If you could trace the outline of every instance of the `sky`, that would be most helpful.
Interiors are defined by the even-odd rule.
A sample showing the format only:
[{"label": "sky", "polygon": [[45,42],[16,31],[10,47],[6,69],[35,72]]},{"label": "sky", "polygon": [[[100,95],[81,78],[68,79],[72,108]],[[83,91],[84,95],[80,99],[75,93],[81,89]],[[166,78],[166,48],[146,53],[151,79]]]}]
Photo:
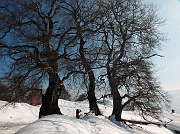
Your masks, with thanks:
[{"label": "sky", "polygon": [[160,52],[158,53],[166,57],[160,58],[161,57],[154,58],[154,62],[156,65],[155,67],[157,71],[155,75],[158,77],[161,84],[162,89],[167,91],[170,90],[175,90],[180,89],[180,0],[143,0],[149,2],[158,6],[159,10],[158,12],[159,16],[160,16],[167,20],[166,21],[160,29],[161,32],[166,33],[167,41],[162,43],[162,47]]}]

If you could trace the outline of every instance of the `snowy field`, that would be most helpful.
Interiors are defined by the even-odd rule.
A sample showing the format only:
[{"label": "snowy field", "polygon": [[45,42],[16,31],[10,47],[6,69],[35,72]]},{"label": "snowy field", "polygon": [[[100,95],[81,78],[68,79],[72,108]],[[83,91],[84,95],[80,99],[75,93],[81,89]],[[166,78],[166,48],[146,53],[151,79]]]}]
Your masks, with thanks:
[{"label": "snowy field", "polygon": [[169,91],[169,95],[170,94],[172,98],[171,97],[172,103],[171,102],[172,109],[174,109],[176,113],[180,114],[180,103],[179,105],[180,101],[180,89],[178,90],[173,90]]},{"label": "snowy field", "polygon": [[[98,104],[104,116],[95,116],[91,113],[83,114],[88,112],[88,101],[78,102],[72,102],[63,100],[59,100],[59,105],[63,114],[64,115],[52,115],[44,117],[39,120],[38,118],[39,106],[31,106],[27,104],[23,103],[18,103],[14,106],[7,107],[0,110],[0,134],[15,134],[13,133],[20,134],[133,134],[172,134],[176,133],[169,130],[170,129],[176,129],[176,130],[180,129],[180,115],[176,114],[171,114],[167,112],[163,113],[164,117],[161,118],[161,121],[157,120],[151,119],[151,121],[156,123],[167,124],[168,129],[162,125],[158,125],[150,124],[146,125],[141,124],[129,123],[127,121],[127,125],[120,123],[108,118],[111,113],[112,109],[112,101],[110,100],[100,101]],[[122,117],[127,120],[140,121],[145,121],[135,113],[128,111],[123,111]],[[75,112],[77,108],[82,109],[81,119],[75,119]],[[4,105],[6,102],[0,100],[0,106]]]}]

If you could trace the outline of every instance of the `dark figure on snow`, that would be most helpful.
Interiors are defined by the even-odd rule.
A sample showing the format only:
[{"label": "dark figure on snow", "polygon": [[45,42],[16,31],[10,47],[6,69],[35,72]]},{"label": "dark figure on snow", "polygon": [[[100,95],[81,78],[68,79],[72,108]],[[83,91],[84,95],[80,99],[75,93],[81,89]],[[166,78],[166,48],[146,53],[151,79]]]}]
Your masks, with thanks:
[{"label": "dark figure on snow", "polygon": [[79,109],[77,109],[76,112],[76,118],[79,119],[80,118],[80,114],[81,110]]}]

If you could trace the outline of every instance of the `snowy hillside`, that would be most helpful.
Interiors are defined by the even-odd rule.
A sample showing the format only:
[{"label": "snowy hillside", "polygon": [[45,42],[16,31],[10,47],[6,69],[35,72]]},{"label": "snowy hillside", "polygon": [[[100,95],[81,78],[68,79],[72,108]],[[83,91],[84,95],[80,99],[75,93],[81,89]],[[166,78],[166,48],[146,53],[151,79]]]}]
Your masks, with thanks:
[{"label": "snowy hillside", "polygon": [[171,94],[172,99],[172,103],[171,106],[172,104],[172,109],[173,109],[176,111],[174,112],[180,114],[180,104],[179,106],[180,98],[180,88],[179,90],[175,90],[169,91],[170,96]]},{"label": "snowy hillside", "polygon": [[[35,107],[24,103],[16,103],[15,108],[9,107],[0,111],[0,134],[12,134],[18,132],[15,134],[45,134],[43,133],[50,134],[56,134],[54,133],[62,134],[60,133],[67,134],[65,133],[72,134],[111,134],[109,133],[118,134],[129,134],[133,133],[138,134],[172,134],[174,133],[163,126],[161,126],[150,124],[148,125],[127,123],[127,125],[117,122],[108,118],[111,113],[112,109],[112,101],[109,99],[104,101],[100,101],[98,104],[104,116],[95,116],[91,113],[83,114],[88,112],[88,101],[78,102],[72,102],[63,100],[59,100],[59,105],[63,114],[64,115],[52,115],[44,117],[39,120],[38,117],[39,106]],[[144,121],[141,117],[134,113],[129,111],[123,111],[123,118],[127,120]],[[180,117],[177,113],[175,118],[174,114],[165,113],[166,118],[163,118],[164,122],[173,122],[170,120],[177,121],[174,125],[168,127],[175,127],[179,124]],[[77,108],[82,109],[82,114],[80,119],[75,119],[75,112]],[[0,106],[6,103],[4,101],[0,101]],[[157,120],[151,120],[154,122],[160,122]]]}]

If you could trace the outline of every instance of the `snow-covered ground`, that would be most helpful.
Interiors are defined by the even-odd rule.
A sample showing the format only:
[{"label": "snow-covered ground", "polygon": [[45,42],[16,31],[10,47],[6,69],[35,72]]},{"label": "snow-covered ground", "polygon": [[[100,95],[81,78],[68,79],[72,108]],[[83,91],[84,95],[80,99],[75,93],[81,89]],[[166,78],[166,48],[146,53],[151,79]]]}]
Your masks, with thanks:
[{"label": "snow-covered ground", "polygon": [[172,103],[171,104],[172,109],[173,109],[176,111],[174,112],[180,114],[180,104],[179,106],[180,98],[180,89],[178,90],[173,90],[169,91],[169,95],[170,94],[172,98],[171,99]]},{"label": "snow-covered ground", "polygon": [[[174,134],[173,132],[161,125],[160,126],[151,124],[147,125],[127,123],[127,125],[117,122],[108,118],[111,113],[112,109],[112,101],[109,99],[104,101],[100,101],[98,104],[104,116],[95,116],[91,113],[83,114],[88,112],[88,101],[78,102],[72,102],[63,100],[59,100],[59,105],[63,114],[64,115],[52,115],[48,116],[38,119],[39,106],[31,106],[27,104],[23,103],[17,103],[14,107],[12,106],[0,110],[0,134],[15,134],[13,133],[20,134],[62,134],[60,133],[67,134],[111,134],[109,133],[118,134],[133,134],[131,133],[138,134]],[[178,130],[180,119],[180,115],[176,114],[171,114],[167,112],[163,115],[165,115],[165,117],[161,119],[165,122],[171,122],[167,126],[171,128],[176,127]],[[128,111],[123,111],[122,117],[125,119],[130,120],[143,121],[143,119],[136,114],[132,112]],[[75,112],[78,108],[82,110],[82,114],[80,119],[75,119]],[[1,101],[0,100],[0,107],[7,102]],[[158,120],[153,120],[154,122],[158,122]]]},{"label": "snow-covered ground", "polygon": [[11,105],[2,109],[2,106],[6,104],[6,102],[4,101],[0,101],[0,134],[13,134],[17,131],[24,127],[30,123],[31,123],[37,120],[38,119],[38,115],[39,107],[37,106],[32,106],[28,104],[22,103],[17,103],[13,106],[14,105]]}]

